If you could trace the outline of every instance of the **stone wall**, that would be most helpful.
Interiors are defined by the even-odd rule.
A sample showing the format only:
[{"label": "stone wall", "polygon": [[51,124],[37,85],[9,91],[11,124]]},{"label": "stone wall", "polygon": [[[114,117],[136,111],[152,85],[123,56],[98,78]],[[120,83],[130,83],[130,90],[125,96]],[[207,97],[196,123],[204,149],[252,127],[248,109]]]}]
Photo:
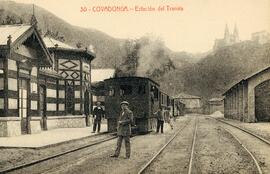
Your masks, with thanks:
[{"label": "stone wall", "polygon": [[52,116],[47,118],[47,126],[48,130],[52,129],[61,128],[77,128],[86,127],[86,120],[85,116],[81,115],[79,116]]},{"label": "stone wall", "polygon": [[30,130],[31,134],[40,133],[41,133],[42,129],[41,131],[41,117],[31,117],[30,126]]},{"label": "stone wall", "polygon": [[21,123],[19,118],[15,117],[0,117],[0,137],[5,137],[16,136],[21,135],[21,126],[20,122]]}]

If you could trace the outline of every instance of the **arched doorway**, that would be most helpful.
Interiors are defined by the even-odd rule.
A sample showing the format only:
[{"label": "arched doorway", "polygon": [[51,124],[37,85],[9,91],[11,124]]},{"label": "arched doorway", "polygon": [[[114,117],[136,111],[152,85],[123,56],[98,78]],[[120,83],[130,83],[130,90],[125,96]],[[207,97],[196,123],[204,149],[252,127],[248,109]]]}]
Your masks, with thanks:
[{"label": "arched doorway", "polygon": [[270,80],[268,80],[264,82],[255,87],[255,115],[256,121],[261,122],[263,122],[270,121]]}]

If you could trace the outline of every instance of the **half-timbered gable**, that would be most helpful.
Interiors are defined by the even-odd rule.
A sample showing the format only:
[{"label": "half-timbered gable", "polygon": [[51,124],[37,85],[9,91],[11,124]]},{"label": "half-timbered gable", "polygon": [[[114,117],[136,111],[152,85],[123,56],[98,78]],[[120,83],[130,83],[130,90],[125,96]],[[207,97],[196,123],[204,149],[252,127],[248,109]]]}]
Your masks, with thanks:
[{"label": "half-timbered gable", "polygon": [[31,25],[5,25],[0,27],[0,60],[1,70],[0,81],[2,82],[0,86],[0,99],[1,103],[0,110],[0,136],[8,136],[19,135],[22,133],[40,132],[39,103],[38,87],[39,71],[39,67],[48,67],[52,65],[53,60],[36,28]]},{"label": "half-timbered gable", "polygon": [[6,25],[0,26],[0,136],[11,136],[29,133],[36,133],[46,129],[73,127],[84,127],[87,123],[86,115],[90,115],[91,103],[91,62],[95,56],[90,50],[74,48],[62,42],[49,38],[42,38],[37,31],[35,22],[33,25]]},{"label": "half-timbered gable", "polygon": [[95,56],[90,50],[84,49],[78,49],[68,45],[62,42],[46,37],[44,40],[46,45],[50,52],[54,55],[55,61],[55,68],[57,72],[64,80],[59,81],[58,87],[59,99],[58,112],[58,116],[63,116],[55,118],[55,122],[62,122],[65,128],[66,124],[59,120],[69,120],[75,119],[78,121],[73,121],[74,124],[70,121],[67,124],[72,127],[72,126],[76,127],[81,126],[85,123],[85,115],[89,115],[91,106],[91,68],[91,62]]}]

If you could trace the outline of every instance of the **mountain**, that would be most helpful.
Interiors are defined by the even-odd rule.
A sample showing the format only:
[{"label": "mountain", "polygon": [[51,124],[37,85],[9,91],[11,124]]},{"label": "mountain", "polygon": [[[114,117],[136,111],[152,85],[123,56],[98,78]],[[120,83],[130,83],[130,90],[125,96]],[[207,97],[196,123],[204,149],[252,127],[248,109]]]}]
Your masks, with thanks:
[{"label": "mountain", "polygon": [[181,52],[172,52],[171,50],[171,54],[170,56],[172,61],[175,65],[176,67],[180,67],[184,65],[182,63],[192,64],[196,63],[203,58],[209,54],[210,54],[210,52],[196,53],[195,54],[193,53],[183,52],[185,51]]},{"label": "mountain", "polygon": [[[35,15],[38,21],[38,26],[43,34],[49,34],[71,45],[85,47],[91,44],[95,47],[97,56],[93,63],[94,67],[106,68],[117,67],[119,74],[126,75],[140,75],[150,77],[160,83],[162,90],[171,95],[183,92],[195,95],[201,96],[206,99],[219,96],[232,85],[231,84],[252,73],[261,69],[270,64],[270,44],[260,45],[250,41],[246,41],[222,48],[214,52],[209,52],[197,54],[193,54],[185,52],[175,52],[166,47],[165,43],[157,38],[146,36],[140,38],[136,40],[122,39],[117,39],[95,29],[74,26],[68,23],[42,8],[35,6]],[[29,23],[32,13],[32,5],[12,2],[10,1],[0,1],[0,23]]]},{"label": "mountain", "polygon": [[[96,58],[93,62],[93,67],[98,68],[107,68],[118,67],[124,62],[125,62],[128,56],[126,52],[124,47],[127,40],[125,39],[117,39],[95,29],[89,28],[84,28],[72,25],[59,18],[41,7],[35,6],[35,16],[38,22],[38,27],[43,35],[48,33],[55,38],[65,42],[73,46],[77,46],[86,47],[90,45],[90,44],[94,46],[96,54]],[[16,22],[29,23],[32,15],[33,8],[31,4],[18,3],[11,1],[0,1],[0,22],[3,24],[7,23],[7,21]],[[193,60],[184,59],[179,58],[176,62],[183,65],[186,63]],[[170,50],[170,54],[174,55],[174,52]]]},{"label": "mountain", "polygon": [[[122,61],[121,59],[123,54],[121,50],[121,46],[123,41],[124,40],[116,39],[104,33],[94,29],[84,28],[74,26],[68,23],[42,8],[35,6],[35,15],[37,19],[38,23],[38,27],[44,35],[48,31],[49,31],[63,38],[65,42],[73,46],[75,46],[79,43],[85,47],[89,46],[91,44],[93,45],[96,51],[97,58],[93,62],[94,66],[99,67],[112,67]],[[22,20],[23,23],[29,23],[32,15],[33,8],[31,4],[16,3],[11,1],[0,1],[0,21],[4,21],[7,17],[14,18],[16,22]]]},{"label": "mountain", "polygon": [[[163,87],[167,88],[172,94],[176,94],[182,92],[190,93],[190,94],[202,96],[205,99],[207,99],[220,96],[234,83],[249,75],[250,74],[260,70],[270,64],[270,43],[261,45],[251,41],[246,41],[222,48],[213,53],[209,54],[204,58],[194,64],[189,65],[182,68],[179,68],[174,71],[164,75],[160,81],[164,81]],[[172,82],[171,77],[176,77]]]}]

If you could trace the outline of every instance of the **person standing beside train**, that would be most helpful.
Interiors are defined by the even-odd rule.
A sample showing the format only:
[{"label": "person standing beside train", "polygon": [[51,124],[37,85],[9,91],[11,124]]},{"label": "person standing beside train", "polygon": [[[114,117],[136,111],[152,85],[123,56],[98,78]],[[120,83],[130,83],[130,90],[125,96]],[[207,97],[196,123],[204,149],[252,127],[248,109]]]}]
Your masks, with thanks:
[{"label": "person standing beside train", "polygon": [[161,108],[160,106],[158,110],[158,111],[153,114],[156,116],[157,120],[157,128],[156,132],[159,133],[160,128],[161,129],[161,133],[163,133],[164,121],[164,113],[162,109]]},{"label": "person standing beside train", "polygon": [[114,154],[110,156],[113,157],[118,157],[120,153],[122,142],[123,138],[125,141],[126,155],[126,159],[130,158],[131,149],[130,146],[131,125],[133,124],[133,112],[128,108],[129,104],[127,101],[124,101],[120,103],[121,109],[122,109],[119,117],[117,129],[118,140],[117,141],[117,147]]},{"label": "person standing beside train", "polygon": [[104,119],[104,111],[102,107],[101,108],[101,103],[99,102],[97,102],[97,106],[94,108],[93,113],[94,123],[93,128],[93,132],[91,133],[95,133],[97,127],[97,131],[99,134],[101,127],[101,120]]},{"label": "person standing beside train", "polygon": [[170,126],[172,130],[173,129],[173,125],[171,120],[172,116],[170,112],[170,108],[168,106],[164,113],[164,117],[166,124],[167,122]]}]

